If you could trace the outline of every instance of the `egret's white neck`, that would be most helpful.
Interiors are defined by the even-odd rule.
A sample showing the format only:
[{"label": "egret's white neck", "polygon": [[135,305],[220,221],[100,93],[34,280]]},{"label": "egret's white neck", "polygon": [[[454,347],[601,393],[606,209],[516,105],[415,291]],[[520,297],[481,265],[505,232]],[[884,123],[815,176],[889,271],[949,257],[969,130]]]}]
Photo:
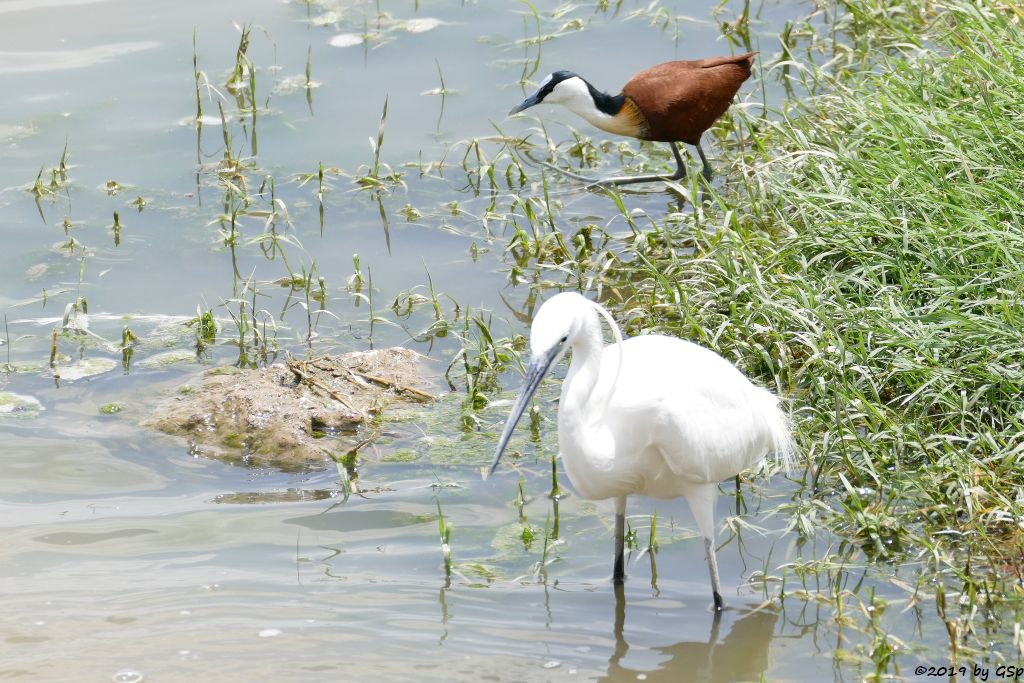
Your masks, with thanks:
[{"label": "egret's white neck", "polygon": [[589,491],[596,493],[592,480],[595,472],[607,472],[614,467],[615,453],[615,441],[606,416],[608,392],[613,389],[609,378],[601,378],[602,358],[605,351],[597,315],[588,311],[585,323],[572,342],[572,357],[569,371],[563,383],[558,411],[559,434],[559,449],[569,478],[585,497]]},{"label": "egret's white neck", "polygon": [[604,392],[608,390],[603,386],[599,396],[597,391],[604,345],[596,315],[588,314],[580,332],[576,335],[571,347],[572,355],[569,371],[563,382],[559,407],[559,419],[561,423],[589,432],[588,427],[601,419],[600,413],[605,409]]}]

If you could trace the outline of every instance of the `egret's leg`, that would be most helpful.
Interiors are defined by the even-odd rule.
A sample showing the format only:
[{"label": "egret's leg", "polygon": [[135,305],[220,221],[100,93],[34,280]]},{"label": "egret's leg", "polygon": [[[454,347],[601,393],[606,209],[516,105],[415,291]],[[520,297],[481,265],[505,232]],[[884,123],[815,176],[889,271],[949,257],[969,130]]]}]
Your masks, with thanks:
[{"label": "egret's leg", "polygon": [[713,539],[705,537],[704,541],[710,576],[711,583],[713,591],[713,598],[715,611],[722,611],[724,604],[721,594],[721,590],[716,556]]},{"label": "egret's leg", "polygon": [[703,165],[702,173],[705,179],[709,181],[713,178],[713,172],[709,163],[701,146],[699,139],[695,146]]},{"label": "egret's leg", "polygon": [[735,477],[735,497],[736,503],[735,507],[737,516],[742,515],[742,505],[743,503],[740,476],[738,473]]},{"label": "egret's leg", "polygon": [[714,543],[714,506],[717,495],[717,484],[711,483],[697,486],[685,495],[703,538],[709,571],[715,610],[719,611],[723,609],[724,603],[721,596],[721,588]]},{"label": "egret's leg", "polygon": [[613,581],[617,584],[621,584],[624,580],[624,540],[626,497],[624,496],[615,499],[615,555],[613,575]]}]

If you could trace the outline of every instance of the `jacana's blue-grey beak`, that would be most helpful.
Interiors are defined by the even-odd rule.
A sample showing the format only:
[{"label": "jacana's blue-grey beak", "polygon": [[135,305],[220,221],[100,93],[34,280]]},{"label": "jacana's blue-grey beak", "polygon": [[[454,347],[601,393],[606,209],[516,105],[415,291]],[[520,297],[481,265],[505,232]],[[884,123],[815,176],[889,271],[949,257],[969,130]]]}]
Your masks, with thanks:
[{"label": "jacana's blue-grey beak", "polygon": [[513,431],[525,411],[542,380],[558,357],[563,344],[557,344],[548,351],[532,358],[527,368],[524,384],[512,408],[498,443],[494,459],[488,475],[492,475],[496,469]]},{"label": "jacana's blue-grey beak", "polygon": [[509,111],[508,116],[514,115],[531,107],[541,103],[542,99],[540,96],[540,91],[538,91],[528,97],[515,107]]}]

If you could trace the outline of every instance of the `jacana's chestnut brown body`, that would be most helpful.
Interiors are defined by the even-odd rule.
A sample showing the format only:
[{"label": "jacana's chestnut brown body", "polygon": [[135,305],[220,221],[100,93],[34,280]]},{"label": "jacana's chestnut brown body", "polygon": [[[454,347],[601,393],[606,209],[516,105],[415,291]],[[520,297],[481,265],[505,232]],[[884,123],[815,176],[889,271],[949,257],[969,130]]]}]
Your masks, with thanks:
[{"label": "jacana's chestnut brown body", "polygon": [[750,77],[755,52],[744,55],[687,61],[674,61],[660,64],[637,73],[622,89],[622,93],[642,117],[644,127],[636,137],[650,141],[673,142],[680,141],[693,145],[699,144],[701,135],[725,113],[742,84]]},{"label": "jacana's chestnut brown body", "polygon": [[[667,178],[673,180],[685,177],[685,168],[675,142],[683,142],[695,146],[703,163],[705,177],[711,179],[711,170],[700,144],[700,137],[725,113],[742,84],[750,77],[756,52],[742,55],[663,63],[637,73],[623,88],[619,95],[610,95],[599,90],[575,73],[567,71],[554,72],[544,79],[536,92],[511,111],[510,115],[541,103],[561,104],[602,130],[646,140],[670,143],[678,165],[676,173]],[[623,184],[665,179],[659,175],[605,180],[602,184]]]}]

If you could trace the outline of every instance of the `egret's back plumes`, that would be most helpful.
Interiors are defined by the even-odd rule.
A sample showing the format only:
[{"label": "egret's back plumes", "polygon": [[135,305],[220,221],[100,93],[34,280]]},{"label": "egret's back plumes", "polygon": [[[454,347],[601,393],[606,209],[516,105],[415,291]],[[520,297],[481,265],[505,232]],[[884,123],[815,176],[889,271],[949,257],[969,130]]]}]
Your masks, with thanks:
[{"label": "egret's back plumes", "polygon": [[788,475],[792,474],[796,467],[799,451],[793,436],[791,419],[784,409],[781,401],[776,400],[774,415],[769,414],[773,419],[769,420],[768,429],[770,433],[775,457],[784,472]]}]

